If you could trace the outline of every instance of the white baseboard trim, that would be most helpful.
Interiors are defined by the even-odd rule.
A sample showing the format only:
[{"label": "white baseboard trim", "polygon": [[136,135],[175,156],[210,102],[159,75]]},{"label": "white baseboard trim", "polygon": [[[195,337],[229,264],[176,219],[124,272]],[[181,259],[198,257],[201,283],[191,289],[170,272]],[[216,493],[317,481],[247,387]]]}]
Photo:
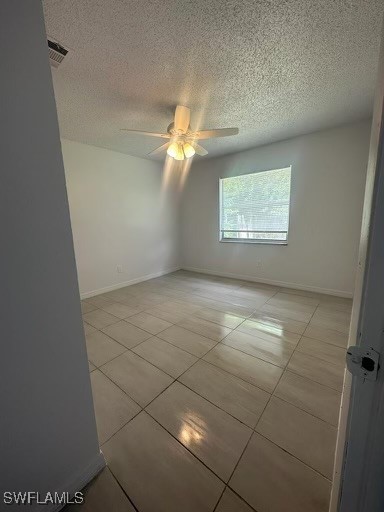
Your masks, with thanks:
[{"label": "white baseboard trim", "polygon": [[306,291],[331,295],[346,298],[353,298],[353,293],[341,290],[331,289],[312,286],[296,283],[260,278],[253,276],[215,271],[193,267],[185,266],[181,266],[181,269],[184,270],[206,274],[221,277],[225,277],[273,285],[285,288],[289,288]]},{"label": "white baseboard trim", "polygon": [[180,267],[176,267],[168,269],[155,273],[146,275],[123,282],[118,283],[110,286],[104,287],[99,289],[86,292],[80,293],[80,297],[82,300],[88,298],[111,291],[135,284],[152,279],[180,270]]},{"label": "white baseboard trim", "polygon": [[[106,465],[105,459],[101,451],[100,451],[87,467],[73,477],[65,484],[58,489],[50,490],[52,492],[56,492],[60,495],[67,492],[69,496],[74,496],[75,493],[82,490],[89,482],[103,470]],[[66,506],[63,504],[48,504],[43,507],[45,512],[57,512]],[[42,506],[39,505],[32,510],[41,511]]]}]

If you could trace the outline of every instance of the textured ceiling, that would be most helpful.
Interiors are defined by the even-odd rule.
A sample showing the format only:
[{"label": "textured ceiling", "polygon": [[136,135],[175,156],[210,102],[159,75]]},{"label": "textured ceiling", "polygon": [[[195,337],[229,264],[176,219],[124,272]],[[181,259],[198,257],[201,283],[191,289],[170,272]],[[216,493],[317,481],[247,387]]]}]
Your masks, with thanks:
[{"label": "textured ceiling", "polygon": [[211,156],[229,153],[366,117],[371,112],[384,3],[380,0],[45,0],[43,4],[48,34],[71,50],[59,68],[52,71],[62,137],[142,157],[163,142],[158,139],[118,132],[121,127],[163,132],[171,121],[175,105],[184,104],[192,109],[192,128],[239,127],[241,133],[237,136],[203,142]]}]

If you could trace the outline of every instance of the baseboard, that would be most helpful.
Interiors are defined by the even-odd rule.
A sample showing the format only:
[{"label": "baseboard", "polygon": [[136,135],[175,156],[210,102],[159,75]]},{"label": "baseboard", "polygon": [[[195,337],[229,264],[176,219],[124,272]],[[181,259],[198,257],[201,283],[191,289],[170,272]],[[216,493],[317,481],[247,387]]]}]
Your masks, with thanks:
[{"label": "baseboard", "polygon": [[216,271],[212,271],[208,269],[204,269],[186,266],[181,266],[181,269],[184,270],[222,277],[225,277],[273,285],[285,288],[290,288],[312,292],[326,294],[340,297],[349,298],[353,298],[353,293],[341,290],[332,289],[310,286],[298,283],[288,282],[254,277],[254,276]]},{"label": "baseboard", "polygon": [[176,267],[168,269],[155,273],[146,275],[113,285],[105,287],[99,289],[86,292],[80,293],[81,300],[88,298],[111,291],[115,290],[142,282],[152,279],[180,270],[180,267]]},{"label": "baseboard", "polygon": [[[75,493],[82,490],[91,480],[103,470],[106,465],[104,457],[101,450],[89,465],[80,472],[74,476],[65,484],[57,489],[49,490],[52,492],[56,491],[60,495],[67,492],[69,496],[74,496]],[[48,504],[43,506],[45,512],[57,512],[66,506],[63,504]],[[35,511],[41,511],[41,505],[39,505],[35,508],[32,509]]]}]

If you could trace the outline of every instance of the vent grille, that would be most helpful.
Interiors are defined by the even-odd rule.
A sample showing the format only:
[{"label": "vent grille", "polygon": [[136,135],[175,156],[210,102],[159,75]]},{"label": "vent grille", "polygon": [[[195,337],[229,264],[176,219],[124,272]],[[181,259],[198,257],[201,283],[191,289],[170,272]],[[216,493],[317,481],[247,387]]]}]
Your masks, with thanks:
[{"label": "vent grille", "polygon": [[69,51],[59,44],[53,41],[47,39],[49,51],[49,57],[51,66],[55,67],[57,68],[61,63],[64,59],[68,52]]}]

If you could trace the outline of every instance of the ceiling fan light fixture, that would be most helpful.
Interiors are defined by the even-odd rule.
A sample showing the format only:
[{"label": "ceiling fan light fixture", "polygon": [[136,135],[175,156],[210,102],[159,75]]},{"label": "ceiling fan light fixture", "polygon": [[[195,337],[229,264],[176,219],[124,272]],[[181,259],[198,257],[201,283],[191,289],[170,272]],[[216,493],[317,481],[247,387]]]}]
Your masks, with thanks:
[{"label": "ceiling fan light fixture", "polygon": [[178,149],[175,156],[174,155],[174,159],[180,161],[184,160],[185,157],[184,156],[183,146],[182,144],[178,144]]},{"label": "ceiling fan light fixture", "polygon": [[179,146],[177,142],[174,142],[170,144],[167,150],[167,154],[171,157],[175,159],[179,149]]},{"label": "ceiling fan light fixture", "polygon": [[186,158],[190,158],[195,155],[195,150],[193,146],[190,143],[186,142],[183,146],[183,150]]},{"label": "ceiling fan light fixture", "polygon": [[238,128],[223,128],[195,131],[191,131],[190,124],[190,110],[187,106],[178,105],[175,110],[174,121],[169,124],[166,133],[154,132],[148,132],[139,130],[127,129],[122,129],[123,131],[166,139],[168,141],[149,153],[150,156],[154,156],[164,151],[171,157],[182,162],[185,158],[190,159],[196,154],[200,156],[204,156],[208,154],[207,150],[197,143],[201,140],[237,135],[239,132]]}]

